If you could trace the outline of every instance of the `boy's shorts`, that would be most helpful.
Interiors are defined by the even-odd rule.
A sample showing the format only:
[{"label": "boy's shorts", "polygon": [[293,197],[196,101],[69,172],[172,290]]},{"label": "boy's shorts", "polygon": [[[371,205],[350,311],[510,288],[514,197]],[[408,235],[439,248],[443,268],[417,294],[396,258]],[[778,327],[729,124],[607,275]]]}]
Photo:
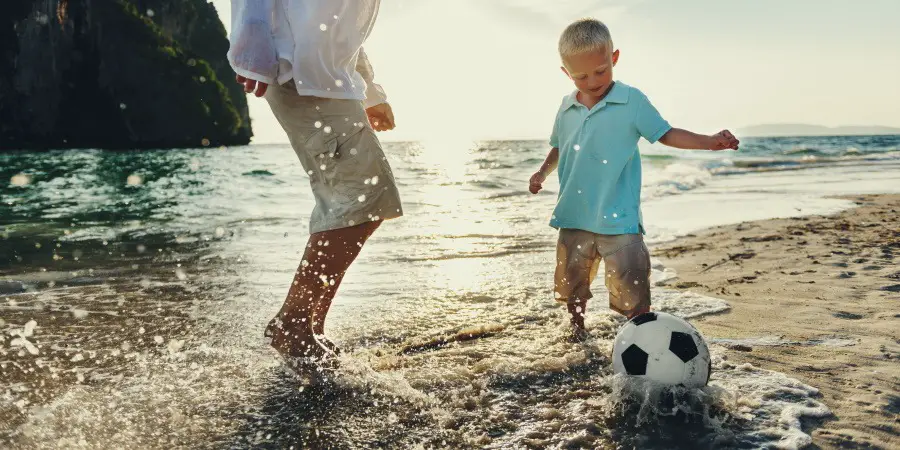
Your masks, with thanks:
[{"label": "boy's shorts", "polygon": [[582,230],[568,229],[560,229],[557,251],[557,265],[555,273],[555,297],[559,302],[566,303],[571,299],[589,300],[593,297],[590,287],[596,275],[601,259],[605,261],[606,275],[605,279],[609,294],[609,304],[610,308],[626,316],[637,310],[650,307],[650,260],[649,253],[641,234],[601,235]]},{"label": "boy's shorts", "polygon": [[271,85],[265,96],[276,118],[286,132],[292,146],[309,178],[316,204],[310,218],[310,233],[314,233],[353,226],[372,221],[392,219],[402,216],[401,202],[393,174],[379,141],[370,126],[362,102],[354,100],[332,99],[298,95],[293,80],[283,85]]}]

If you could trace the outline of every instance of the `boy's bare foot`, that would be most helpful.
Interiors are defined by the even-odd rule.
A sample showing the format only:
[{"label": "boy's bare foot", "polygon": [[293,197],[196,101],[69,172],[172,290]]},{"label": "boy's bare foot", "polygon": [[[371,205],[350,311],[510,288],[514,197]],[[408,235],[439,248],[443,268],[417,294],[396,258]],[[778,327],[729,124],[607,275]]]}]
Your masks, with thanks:
[{"label": "boy's bare foot", "polygon": [[584,321],[586,310],[586,300],[570,299],[567,303],[567,308],[571,318],[571,323],[574,328],[579,328],[583,330],[585,329],[585,325]]},{"label": "boy's bare foot", "polygon": [[588,340],[591,336],[589,332],[585,328],[581,327],[574,326],[570,328],[570,332],[567,337],[567,341],[571,343],[582,343]]},{"label": "boy's bare foot", "polygon": [[630,320],[642,314],[650,312],[650,307],[645,307],[647,308],[642,308],[634,311],[630,314],[626,316],[627,320]]}]

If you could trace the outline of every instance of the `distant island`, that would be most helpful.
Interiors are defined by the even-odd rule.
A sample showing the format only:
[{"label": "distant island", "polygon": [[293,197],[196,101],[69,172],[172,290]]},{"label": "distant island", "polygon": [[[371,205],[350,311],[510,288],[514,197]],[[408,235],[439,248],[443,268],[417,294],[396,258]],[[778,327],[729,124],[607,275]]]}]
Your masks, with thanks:
[{"label": "distant island", "polygon": [[761,124],[738,129],[738,134],[742,136],[770,137],[789,136],[830,136],[853,135],[900,135],[900,128],[883,126],[850,126],[830,127],[808,124]]}]

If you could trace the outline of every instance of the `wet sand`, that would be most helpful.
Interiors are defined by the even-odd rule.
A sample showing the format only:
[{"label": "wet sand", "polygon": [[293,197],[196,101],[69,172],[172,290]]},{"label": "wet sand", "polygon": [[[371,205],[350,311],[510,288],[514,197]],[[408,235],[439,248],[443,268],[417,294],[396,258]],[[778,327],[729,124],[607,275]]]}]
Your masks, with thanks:
[{"label": "wet sand", "polygon": [[849,197],[858,207],[833,216],[817,216],[759,221],[714,228],[656,248],[653,254],[678,272],[677,278],[666,281],[665,286],[723,298],[733,306],[727,313],[696,319],[696,324],[708,339],[728,347],[730,360],[782,372],[820,389],[822,400],[834,413],[812,432],[814,444],[824,448],[900,448],[900,287],[900,269],[895,258],[900,257],[900,195],[867,195]]}]

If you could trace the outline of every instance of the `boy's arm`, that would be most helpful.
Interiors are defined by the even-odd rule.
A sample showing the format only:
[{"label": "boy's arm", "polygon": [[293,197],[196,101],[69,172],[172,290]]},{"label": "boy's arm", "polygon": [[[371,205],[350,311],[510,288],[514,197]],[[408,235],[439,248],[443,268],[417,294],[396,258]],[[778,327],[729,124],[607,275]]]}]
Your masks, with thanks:
[{"label": "boy's arm", "polygon": [[542,184],[546,179],[557,167],[559,158],[559,149],[555,146],[548,154],[544,162],[538,171],[532,175],[529,185],[529,191],[533,194],[537,194],[542,188]]},{"label": "boy's arm", "polygon": [[559,156],[559,149],[554,146],[548,154],[544,162],[540,168],[538,172],[542,174],[545,178],[549,176],[556,168],[558,164]]},{"label": "boy's arm", "polygon": [[730,131],[724,130],[714,135],[703,135],[677,128],[672,128],[662,136],[659,140],[662,144],[672,147],[683,149],[711,150],[716,151],[728,149],[738,150],[739,142]]}]

